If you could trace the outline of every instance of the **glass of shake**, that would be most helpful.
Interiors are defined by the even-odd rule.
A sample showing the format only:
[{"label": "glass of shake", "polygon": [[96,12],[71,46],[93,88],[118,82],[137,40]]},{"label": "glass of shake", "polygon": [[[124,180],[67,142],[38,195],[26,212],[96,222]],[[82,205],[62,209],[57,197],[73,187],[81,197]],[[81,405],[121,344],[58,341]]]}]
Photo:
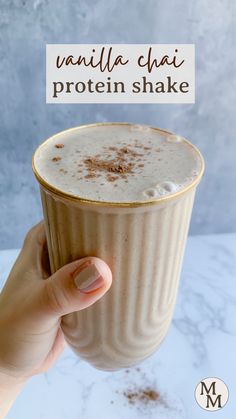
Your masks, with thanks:
[{"label": "glass of shake", "polygon": [[182,262],[196,187],[201,179],[204,169],[204,161],[199,151],[186,139],[156,128],[125,123],[102,123],[77,127],[58,133],[39,146],[33,157],[33,169],[40,186],[51,269],[52,273],[71,261],[87,256],[96,256],[104,260],[110,267],[113,274],[112,287],[102,299],[87,309],[64,316],[62,326],[67,342],[78,355],[99,369],[112,370],[130,366],[144,359],[156,350],[166,335],[171,321],[175,304]]}]

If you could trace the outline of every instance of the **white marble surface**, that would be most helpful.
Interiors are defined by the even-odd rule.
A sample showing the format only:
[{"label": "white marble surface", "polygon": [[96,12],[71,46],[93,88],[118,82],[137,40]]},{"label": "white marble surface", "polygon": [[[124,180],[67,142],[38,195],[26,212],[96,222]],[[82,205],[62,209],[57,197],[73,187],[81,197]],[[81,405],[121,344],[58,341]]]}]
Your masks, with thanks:
[{"label": "white marble surface", "polygon": [[[189,238],[187,246],[179,293],[174,318],[168,334],[160,349],[151,357],[135,368],[114,373],[109,373],[98,371],[81,361],[67,348],[54,367],[46,374],[35,377],[28,383],[14,405],[7,419],[95,419],[98,415],[105,419],[137,419],[141,418],[170,419],[195,419],[208,418],[212,414],[214,418],[233,419],[235,415],[236,373],[235,369],[236,333],[236,235],[195,236]],[[206,376],[215,376],[224,380],[229,389],[229,401],[223,409],[213,413],[202,410],[196,403],[194,397],[194,390],[198,382]],[[129,404],[123,393],[128,390],[136,390],[148,386],[155,388],[161,395],[161,403],[150,402],[147,406],[141,403]],[[0,251],[0,279],[4,281],[18,251]]]}]

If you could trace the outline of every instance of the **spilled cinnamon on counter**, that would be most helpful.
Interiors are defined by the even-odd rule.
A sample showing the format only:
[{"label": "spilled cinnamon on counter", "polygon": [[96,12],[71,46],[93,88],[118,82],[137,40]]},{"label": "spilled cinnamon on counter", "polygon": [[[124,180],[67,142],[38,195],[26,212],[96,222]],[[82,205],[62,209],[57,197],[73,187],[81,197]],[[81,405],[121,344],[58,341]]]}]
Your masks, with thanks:
[{"label": "spilled cinnamon on counter", "polygon": [[144,389],[140,389],[136,391],[133,391],[129,390],[124,392],[123,394],[127,399],[130,404],[142,403],[146,405],[150,403],[156,402],[160,401],[160,394],[155,390],[150,388],[146,388]]}]

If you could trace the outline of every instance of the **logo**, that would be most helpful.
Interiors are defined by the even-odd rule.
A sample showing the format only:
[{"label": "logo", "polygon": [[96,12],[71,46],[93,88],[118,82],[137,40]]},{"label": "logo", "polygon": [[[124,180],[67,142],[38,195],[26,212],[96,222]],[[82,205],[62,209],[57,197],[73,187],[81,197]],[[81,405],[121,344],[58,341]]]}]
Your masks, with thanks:
[{"label": "logo", "polygon": [[199,406],[205,410],[211,411],[215,411],[223,408],[227,404],[229,394],[228,389],[225,383],[221,379],[214,377],[209,377],[200,381],[195,390],[195,397],[197,402]]}]

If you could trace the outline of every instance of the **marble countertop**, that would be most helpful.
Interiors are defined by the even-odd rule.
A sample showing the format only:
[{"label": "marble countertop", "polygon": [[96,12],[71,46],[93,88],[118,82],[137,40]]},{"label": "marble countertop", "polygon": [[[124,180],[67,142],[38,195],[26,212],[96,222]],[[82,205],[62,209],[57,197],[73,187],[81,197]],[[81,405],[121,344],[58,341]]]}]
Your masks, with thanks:
[{"label": "marble countertop", "polygon": [[[216,418],[231,419],[235,418],[236,388],[236,375],[235,364],[236,340],[236,234],[227,235],[197,236],[188,239],[177,303],[172,324],[165,340],[157,352],[137,367],[113,373],[97,371],[79,359],[67,348],[55,366],[46,374],[32,378],[21,393],[8,416],[9,419],[95,419],[99,414],[105,419],[137,419],[141,418],[170,419],[195,419],[208,418],[212,414]],[[229,401],[223,409],[210,413],[200,408],[195,401],[194,392],[196,386],[204,377],[219,377],[227,384],[229,391]],[[160,395],[158,402],[151,401],[146,404],[140,401],[131,404],[123,393],[147,387],[153,387]],[[0,251],[0,278],[3,283],[17,255],[18,250]]]}]

